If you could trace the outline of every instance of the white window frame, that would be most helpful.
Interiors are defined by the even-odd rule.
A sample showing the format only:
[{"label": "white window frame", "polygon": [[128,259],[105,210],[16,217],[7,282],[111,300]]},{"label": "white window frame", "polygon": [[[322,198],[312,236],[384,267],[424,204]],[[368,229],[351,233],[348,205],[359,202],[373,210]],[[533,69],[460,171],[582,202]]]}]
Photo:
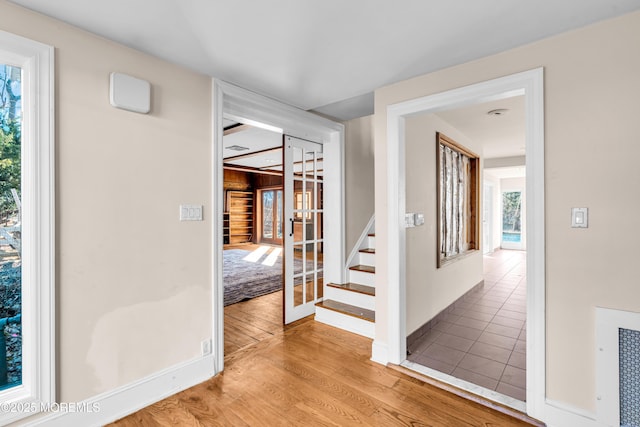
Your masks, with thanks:
[{"label": "white window frame", "polygon": [[0,31],[0,63],[22,68],[22,98],[23,106],[21,187],[22,218],[22,384],[0,392],[0,426],[39,412],[40,404],[53,402],[55,398],[55,312],[54,307],[55,271],[54,140],[54,51],[53,47],[9,33]]}]

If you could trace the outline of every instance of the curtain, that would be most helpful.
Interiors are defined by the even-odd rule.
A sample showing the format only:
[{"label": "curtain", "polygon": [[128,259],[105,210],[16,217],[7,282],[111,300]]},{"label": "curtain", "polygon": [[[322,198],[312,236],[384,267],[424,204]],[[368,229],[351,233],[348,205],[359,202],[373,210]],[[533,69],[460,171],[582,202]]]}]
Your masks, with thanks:
[{"label": "curtain", "polygon": [[470,168],[469,157],[441,143],[439,147],[440,165],[439,177],[440,181],[440,222],[441,226],[439,231],[441,239],[440,256],[449,257],[465,252],[468,248],[467,230],[468,216],[468,201],[469,172]]}]

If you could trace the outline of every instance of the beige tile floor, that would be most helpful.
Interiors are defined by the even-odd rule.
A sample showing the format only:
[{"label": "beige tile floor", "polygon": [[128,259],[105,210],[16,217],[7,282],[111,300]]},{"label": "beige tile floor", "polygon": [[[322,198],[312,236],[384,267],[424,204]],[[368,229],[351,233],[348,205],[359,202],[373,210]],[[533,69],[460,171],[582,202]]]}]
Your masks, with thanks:
[{"label": "beige tile floor", "polygon": [[437,324],[417,342],[410,346],[408,360],[515,398],[524,402],[526,394],[526,252],[518,251],[500,250],[484,257],[484,286],[470,294],[465,296],[445,318]]}]

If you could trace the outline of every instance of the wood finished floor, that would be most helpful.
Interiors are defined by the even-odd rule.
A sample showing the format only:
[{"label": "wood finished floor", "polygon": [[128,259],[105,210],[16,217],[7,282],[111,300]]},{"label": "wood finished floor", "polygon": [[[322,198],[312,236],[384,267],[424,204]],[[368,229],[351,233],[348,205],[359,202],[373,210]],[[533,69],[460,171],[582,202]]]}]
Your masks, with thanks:
[{"label": "wood finished floor", "polygon": [[[314,321],[309,317],[286,327],[281,324],[281,309],[268,298],[281,301],[280,292],[228,307],[225,311],[225,371],[212,379],[161,401],[112,424],[119,427],[138,426],[352,426],[527,426],[531,424],[462,398],[399,372],[370,361],[371,340]],[[260,317],[254,309],[263,303],[267,308]]]}]

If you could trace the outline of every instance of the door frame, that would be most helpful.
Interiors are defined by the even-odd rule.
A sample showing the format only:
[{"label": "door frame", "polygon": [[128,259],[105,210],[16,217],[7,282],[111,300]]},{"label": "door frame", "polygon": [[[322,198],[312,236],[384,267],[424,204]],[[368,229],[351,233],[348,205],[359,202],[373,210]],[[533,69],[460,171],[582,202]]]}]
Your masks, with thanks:
[{"label": "door frame", "polygon": [[276,101],[223,81],[212,79],[212,243],[212,349],[214,357],[214,372],[219,374],[224,368],[224,341],[223,266],[223,136],[224,129],[223,117],[292,136],[324,144],[324,160],[331,171],[325,178],[324,186],[325,196],[324,203],[325,211],[324,226],[332,232],[325,234],[324,272],[325,282],[344,283],[345,236],[344,161],[344,125],[306,111]]},{"label": "door frame", "polygon": [[404,164],[405,142],[405,118],[413,116],[521,95],[525,97],[526,144],[526,193],[529,198],[527,206],[527,218],[529,230],[527,242],[527,384],[526,411],[530,416],[540,419],[544,417],[546,378],[545,291],[544,148],[544,106],[543,67],[387,106],[387,142],[388,176],[387,212],[388,218],[387,276],[376,278],[388,283],[387,318],[387,344],[377,336],[373,346],[373,360],[401,365],[406,359],[406,275],[405,254],[406,232],[404,225],[405,211],[405,168]]}]

